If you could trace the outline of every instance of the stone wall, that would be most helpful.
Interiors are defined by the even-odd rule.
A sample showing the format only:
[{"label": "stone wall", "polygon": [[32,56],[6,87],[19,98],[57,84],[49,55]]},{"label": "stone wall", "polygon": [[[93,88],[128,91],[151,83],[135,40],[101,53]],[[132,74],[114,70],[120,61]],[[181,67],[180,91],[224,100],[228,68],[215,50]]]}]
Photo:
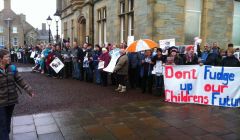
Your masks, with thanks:
[{"label": "stone wall", "polygon": [[204,38],[204,41],[209,43],[218,42],[220,47],[222,48],[226,48],[227,44],[232,41],[232,37],[233,17],[233,11],[234,7],[233,0],[208,0],[210,1],[206,1],[205,5],[204,10],[206,14],[203,14],[203,20],[205,17],[205,21],[202,21],[202,24],[206,24],[207,25],[202,27],[203,35],[202,33],[202,38]]},{"label": "stone wall", "polygon": [[184,33],[185,13],[185,0],[155,0],[154,8],[153,25],[153,38],[156,42],[157,41],[161,39],[168,39],[175,38],[176,40],[176,44],[184,44]]}]

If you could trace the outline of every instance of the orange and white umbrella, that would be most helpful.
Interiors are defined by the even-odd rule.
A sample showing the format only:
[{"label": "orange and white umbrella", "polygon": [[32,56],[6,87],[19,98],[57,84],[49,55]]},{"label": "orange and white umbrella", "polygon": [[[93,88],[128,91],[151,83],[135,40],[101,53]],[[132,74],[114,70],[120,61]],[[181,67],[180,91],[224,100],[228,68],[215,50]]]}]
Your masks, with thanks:
[{"label": "orange and white umbrella", "polygon": [[154,48],[158,46],[158,44],[153,41],[149,39],[141,39],[137,41],[136,41],[131,44],[126,49],[127,52],[138,52],[146,50],[149,50]]}]

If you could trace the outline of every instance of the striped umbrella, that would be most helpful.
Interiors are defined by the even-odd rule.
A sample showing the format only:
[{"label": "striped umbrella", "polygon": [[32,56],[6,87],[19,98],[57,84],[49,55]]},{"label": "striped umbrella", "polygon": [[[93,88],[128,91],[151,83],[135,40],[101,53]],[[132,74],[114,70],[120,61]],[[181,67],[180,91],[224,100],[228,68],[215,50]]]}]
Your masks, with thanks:
[{"label": "striped umbrella", "polygon": [[141,39],[137,41],[136,41],[131,44],[126,49],[127,52],[138,52],[146,50],[149,50],[154,48],[158,46],[158,44],[153,41],[149,39]]}]

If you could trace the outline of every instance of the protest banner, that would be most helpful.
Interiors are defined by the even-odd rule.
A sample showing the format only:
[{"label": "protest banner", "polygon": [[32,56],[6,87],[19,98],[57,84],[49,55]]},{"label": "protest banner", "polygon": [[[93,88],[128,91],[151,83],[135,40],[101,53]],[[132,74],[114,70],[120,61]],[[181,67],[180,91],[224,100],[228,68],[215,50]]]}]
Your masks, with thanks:
[{"label": "protest banner", "polygon": [[107,72],[113,73],[113,71],[116,65],[117,61],[120,56],[120,49],[116,48],[118,49],[115,49],[109,52],[109,53],[111,56],[111,60],[107,67],[104,69],[103,70]]},{"label": "protest banner", "polygon": [[169,65],[164,68],[165,98],[166,102],[181,103],[193,103],[198,104],[218,106],[231,107],[240,107],[240,77],[239,68],[227,67],[202,66],[197,65],[185,66],[171,66]]},{"label": "protest banner", "polygon": [[64,66],[64,65],[59,58],[56,57],[50,64],[51,68],[53,68],[53,70],[57,73],[59,73],[60,70],[61,72],[61,70]]}]

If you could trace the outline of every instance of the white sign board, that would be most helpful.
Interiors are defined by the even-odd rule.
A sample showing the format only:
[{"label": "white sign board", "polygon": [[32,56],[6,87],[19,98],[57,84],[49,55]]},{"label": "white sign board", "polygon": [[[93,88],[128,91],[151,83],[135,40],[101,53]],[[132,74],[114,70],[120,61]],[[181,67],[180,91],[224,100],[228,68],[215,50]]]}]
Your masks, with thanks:
[{"label": "white sign board", "polygon": [[57,73],[59,73],[60,70],[61,72],[61,70],[64,66],[64,65],[59,58],[56,57],[50,64],[51,68],[53,68],[53,70]]},{"label": "white sign board", "polygon": [[98,64],[98,69],[103,69],[104,67],[104,61],[100,61]]},{"label": "white sign board", "polygon": [[36,53],[37,52],[33,51],[30,56],[30,58],[35,58]]},{"label": "white sign board", "polygon": [[20,59],[22,58],[22,56],[20,52],[17,52],[17,58]]},{"label": "white sign board", "polygon": [[104,71],[112,73],[116,65],[118,59],[121,55],[120,54],[120,49],[115,49],[109,52],[111,53],[109,53],[111,56],[111,60],[107,67],[104,69],[103,68]]},{"label": "white sign board", "polygon": [[167,39],[163,40],[159,40],[160,48],[164,49],[162,50],[167,50],[169,48],[173,46],[175,46],[175,39]]},{"label": "white sign board", "polygon": [[134,41],[134,36],[128,36],[127,46],[130,46]]}]

